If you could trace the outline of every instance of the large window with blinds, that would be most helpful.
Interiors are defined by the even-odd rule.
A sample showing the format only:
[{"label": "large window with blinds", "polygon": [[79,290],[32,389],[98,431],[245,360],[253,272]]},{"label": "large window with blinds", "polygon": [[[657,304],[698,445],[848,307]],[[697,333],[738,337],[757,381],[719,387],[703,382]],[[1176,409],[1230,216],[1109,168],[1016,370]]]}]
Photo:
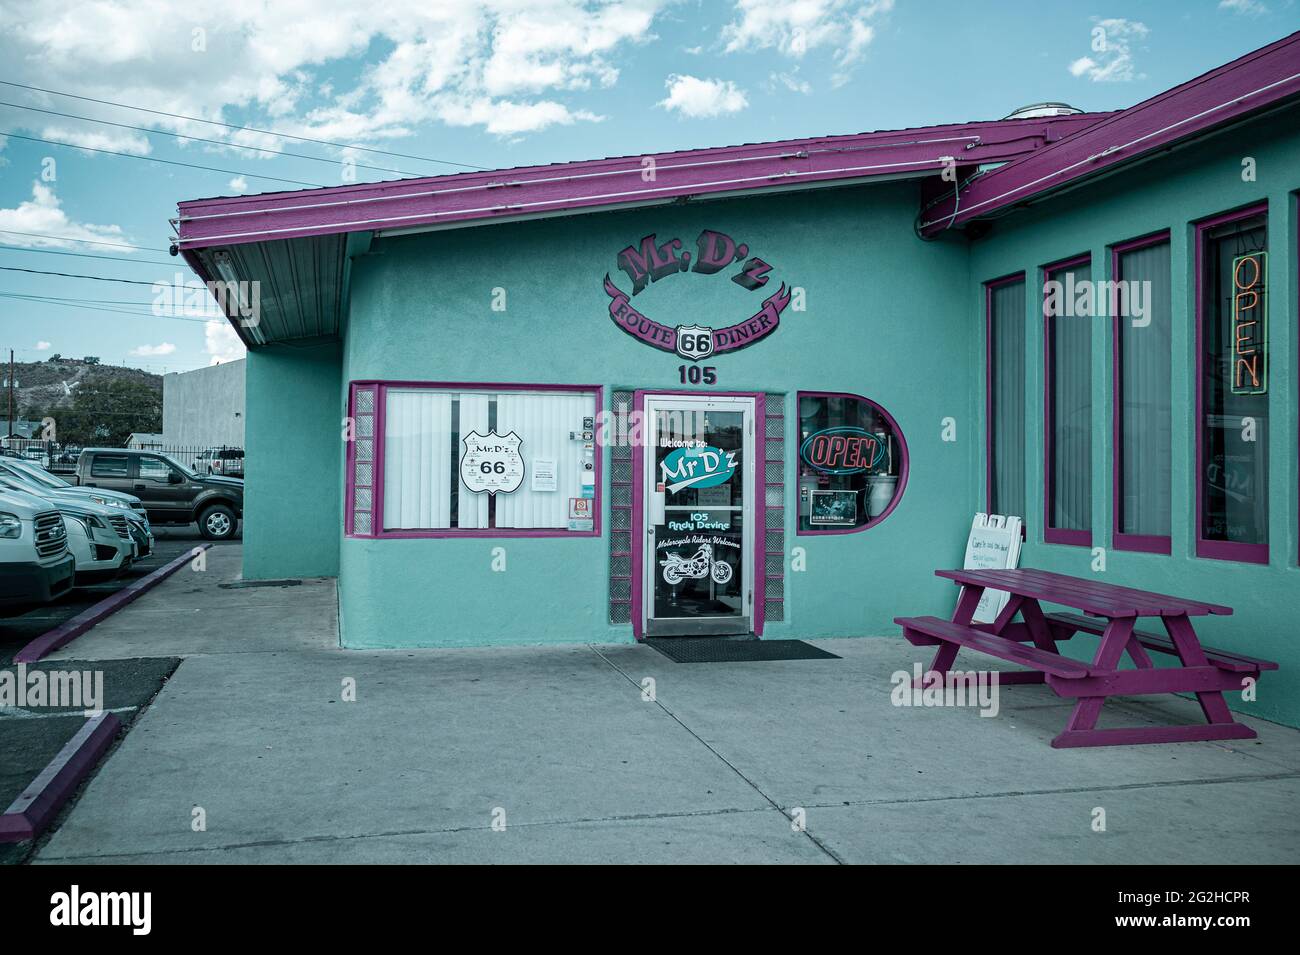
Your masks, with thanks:
[{"label": "large window with blinds", "polygon": [[1092,496],[1091,463],[1092,418],[1091,383],[1091,329],[1100,308],[1092,291],[1090,257],[1086,255],[1050,266],[1044,272],[1045,434],[1045,538],[1046,542],[1090,546]]},{"label": "large window with blinds", "polygon": [[595,439],[598,404],[598,389],[565,388],[409,386],[380,384],[378,399],[382,412],[376,484],[382,495],[375,506],[381,536],[457,535],[489,536],[591,535],[598,531],[598,450]]},{"label": "large window with blinds", "polygon": [[1220,216],[1197,225],[1198,316],[1198,471],[1197,476],[1198,556],[1261,563],[1268,563],[1269,379],[1267,212],[1262,206]]},{"label": "large window with blinds", "polygon": [[1169,554],[1171,550],[1172,432],[1171,382],[1172,330],[1170,245],[1168,232],[1112,247],[1113,286],[1110,290],[1113,344],[1114,422],[1114,545],[1117,549]]},{"label": "large window with blinds", "polygon": [[987,505],[990,513],[1026,518],[1025,449],[1026,330],[1025,279],[1023,273],[986,283],[986,424],[987,432],[986,467]]}]

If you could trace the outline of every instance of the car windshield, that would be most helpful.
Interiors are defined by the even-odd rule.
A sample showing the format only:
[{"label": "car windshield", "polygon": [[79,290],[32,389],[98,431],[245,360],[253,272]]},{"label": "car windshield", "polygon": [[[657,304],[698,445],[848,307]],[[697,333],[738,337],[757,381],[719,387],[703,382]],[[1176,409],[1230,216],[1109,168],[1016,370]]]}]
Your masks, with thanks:
[{"label": "car windshield", "polygon": [[14,467],[23,473],[24,477],[34,482],[49,488],[57,488],[70,487],[71,485],[61,479],[38,468],[19,464]]}]

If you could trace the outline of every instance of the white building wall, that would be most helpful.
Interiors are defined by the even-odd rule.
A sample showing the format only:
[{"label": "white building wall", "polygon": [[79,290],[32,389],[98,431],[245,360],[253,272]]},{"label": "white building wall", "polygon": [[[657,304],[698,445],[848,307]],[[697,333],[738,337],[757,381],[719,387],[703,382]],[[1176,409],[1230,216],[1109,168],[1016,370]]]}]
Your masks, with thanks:
[{"label": "white building wall", "polygon": [[187,372],[166,374],[163,378],[163,428],[164,444],[168,447],[244,447],[245,360],[241,359]]}]

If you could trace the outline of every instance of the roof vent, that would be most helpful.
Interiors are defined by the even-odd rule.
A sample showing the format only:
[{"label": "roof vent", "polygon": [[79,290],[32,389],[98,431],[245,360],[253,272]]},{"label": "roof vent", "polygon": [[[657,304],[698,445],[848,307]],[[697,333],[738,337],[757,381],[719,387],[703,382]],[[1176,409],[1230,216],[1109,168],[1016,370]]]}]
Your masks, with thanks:
[{"label": "roof vent", "polygon": [[1080,114],[1084,111],[1062,102],[1044,102],[1023,106],[1015,110],[1005,117],[1006,120],[1050,117]]}]

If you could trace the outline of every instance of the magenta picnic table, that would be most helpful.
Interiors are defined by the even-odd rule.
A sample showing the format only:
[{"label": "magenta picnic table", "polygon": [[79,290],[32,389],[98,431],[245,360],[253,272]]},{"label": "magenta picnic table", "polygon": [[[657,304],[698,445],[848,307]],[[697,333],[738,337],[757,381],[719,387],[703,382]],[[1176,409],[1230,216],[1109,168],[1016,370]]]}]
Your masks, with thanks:
[{"label": "magenta picnic table", "polygon": [[[1278,669],[1276,663],[1201,645],[1190,617],[1232,614],[1231,607],[1033,569],[1004,570],[936,570],[963,588],[950,621],[934,617],[895,617],[912,645],[938,647],[928,673],[948,674],[960,648],[966,647],[1023,665],[1030,669],[999,673],[999,684],[1045,683],[1059,695],[1077,700],[1064,730],[1052,740],[1053,747],[1068,747],[1256,738],[1255,730],[1235,721],[1223,697],[1223,690],[1240,690],[1264,670]],[[1186,725],[1097,729],[1095,725],[1107,697],[1141,695],[1194,692],[1207,722]],[[1102,638],[1090,664],[1060,654],[1057,644],[1086,632]],[[993,623],[971,623],[984,590],[1007,591],[1009,599]],[[1166,634],[1135,629],[1139,617],[1159,617]],[[1044,613],[1039,601],[1075,608],[1085,614]],[[1150,652],[1176,657],[1180,665],[1156,667]],[[1126,652],[1134,665],[1130,670],[1118,668]]]}]

